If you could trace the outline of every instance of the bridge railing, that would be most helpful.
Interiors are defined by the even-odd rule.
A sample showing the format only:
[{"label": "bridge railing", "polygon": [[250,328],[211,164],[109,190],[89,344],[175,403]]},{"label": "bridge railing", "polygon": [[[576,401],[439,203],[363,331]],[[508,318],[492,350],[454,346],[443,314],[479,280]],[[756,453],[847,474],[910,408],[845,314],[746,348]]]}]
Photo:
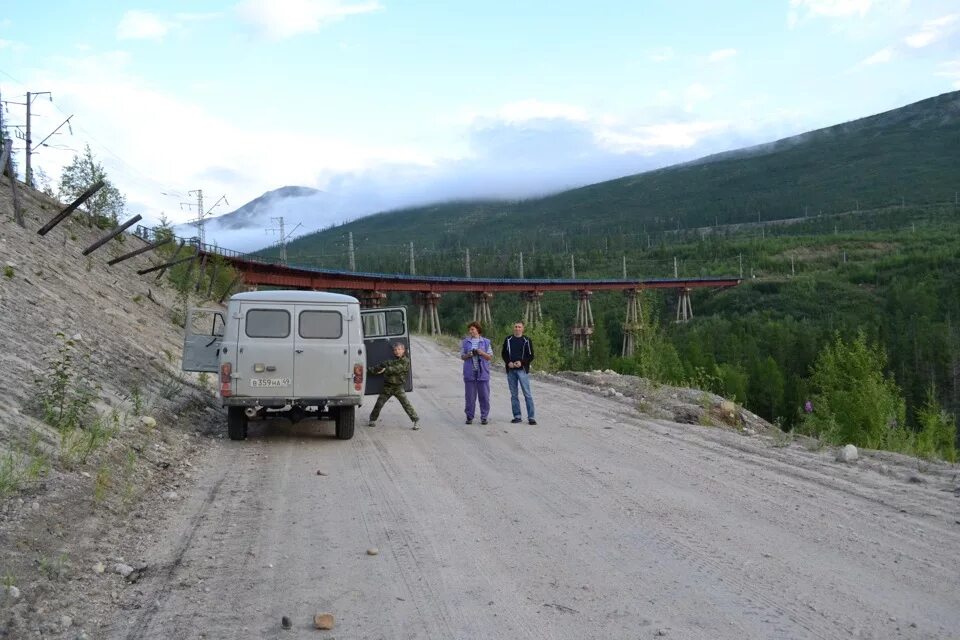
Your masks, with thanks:
[{"label": "bridge railing", "polygon": [[139,225],[135,228],[134,235],[148,242],[153,242],[165,233],[172,237],[175,242],[183,241],[186,246],[196,247],[203,253],[220,255],[226,257],[264,264],[281,264],[279,261],[206,243],[201,243],[199,237],[195,236],[190,237],[178,236],[167,230],[159,230],[155,227],[150,227]]}]

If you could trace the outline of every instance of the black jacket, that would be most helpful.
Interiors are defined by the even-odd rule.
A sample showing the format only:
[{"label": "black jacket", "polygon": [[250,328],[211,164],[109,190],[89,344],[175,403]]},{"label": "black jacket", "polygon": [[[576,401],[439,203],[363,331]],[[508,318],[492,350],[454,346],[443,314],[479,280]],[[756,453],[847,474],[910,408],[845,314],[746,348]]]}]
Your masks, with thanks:
[{"label": "black jacket", "polygon": [[[524,371],[529,372],[530,363],[534,358],[534,354],[532,342],[528,337],[524,336],[517,338],[511,335],[505,338],[501,352],[501,356],[505,364],[519,360],[522,364]],[[511,371],[508,366],[506,371]]]}]

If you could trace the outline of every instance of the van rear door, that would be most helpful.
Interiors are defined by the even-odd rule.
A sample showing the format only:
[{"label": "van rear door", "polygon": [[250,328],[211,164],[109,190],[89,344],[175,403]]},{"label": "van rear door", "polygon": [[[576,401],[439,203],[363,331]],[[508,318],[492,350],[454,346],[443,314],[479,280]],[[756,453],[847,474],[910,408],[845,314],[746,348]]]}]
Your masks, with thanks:
[{"label": "van rear door", "polygon": [[350,309],[344,305],[316,305],[295,305],[296,321],[294,368],[294,395],[301,398],[326,398],[343,396],[351,393],[353,376],[349,345],[347,318]]},{"label": "van rear door", "polygon": [[291,304],[263,303],[241,303],[238,332],[237,365],[235,372],[235,396],[289,398],[293,396],[294,386],[294,330],[295,306]]},{"label": "van rear door", "polygon": [[222,309],[200,308],[189,308],[187,312],[182,360],[182,370],[194,372],[217,372],[219,365],[219,351],[225,328],[225,313]]},{"label": "van rear door", "polygon": [[365,395],[379,394],[383,390],[384,376],[371,374],[371,370],[379,363],[393,359],[392,346],[393,342],[401,342],[405,345],[407,354],[411,361],[410,371],[405,386],[406,391],[413,391],[412,376],[413,368],[412,355],[406,313],[406,309],[402,307],[367,309],[361,311],[366,355],[367,379],[366,377]]}]

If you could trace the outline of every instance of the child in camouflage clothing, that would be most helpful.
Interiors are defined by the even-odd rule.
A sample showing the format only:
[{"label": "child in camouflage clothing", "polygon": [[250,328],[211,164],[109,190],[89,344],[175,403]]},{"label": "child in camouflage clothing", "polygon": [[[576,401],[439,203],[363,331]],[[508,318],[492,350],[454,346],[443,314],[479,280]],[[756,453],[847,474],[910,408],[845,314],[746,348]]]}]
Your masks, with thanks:
[{"label": "child in camouflage clothing", "polygon": [[368,426],[375,426],[382,408],[391,396],[395,396],[413,423],[412,430],[419,430],[417,413],[405,394],[404,387],[410,368],[410,361],[405,354],[405,345],[399,341],[393,344],[394,359],[378,364],[370,370],[370,374],[377,375],[383,374],[385,378],[383,390],[378,397],[370,416]]}]

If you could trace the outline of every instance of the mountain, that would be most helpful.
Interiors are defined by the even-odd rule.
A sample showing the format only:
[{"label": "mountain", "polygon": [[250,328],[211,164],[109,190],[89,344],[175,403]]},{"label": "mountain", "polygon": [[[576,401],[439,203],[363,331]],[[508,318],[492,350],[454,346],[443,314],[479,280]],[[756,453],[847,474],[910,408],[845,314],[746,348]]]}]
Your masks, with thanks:
[{"label": "mountain", "polygon": [[[222,229],[236,230],[254,227],[261,229],[268,225],[269,217],[287,214],[304,206],[312,206],[317,204],[318,197],[322,196],[324,192],[312,188],[297,186],[285,186],[280,188],[267,192],[237,209],[232,212],[210,219],[211,223]],[[309,203],[303,200],[310,199]]]},{"label": "mountain", "polygon": [[[270,240],[266,233],[273,233],[274,242],[279,240],[279,226],[276,218],[282,217],[286,222],[283,235],[289,236],[296,230],[298,220],[306,224],[312,220],[321,219],[336,207],[326,193],[316,189],[299,186],[285,186],[265,193],[235,210],[220,216],[206,218],[206,243],[224,245],[224,239],[228,248],[242,250],[251,247],[260,247]],[[182,223],[174,227],[174,233],[185,238],[199,235],[195,223]]]},{"label": "mountain", "polygon": [[628,235],[647,242],[675,230],[724,224],[777,220],[899,205],[953,201],[960,184],[960,92],[951,92],[883,113],[745,149],[713,155],[692,162],[570,190],[547,197],[514,202],[492,201],[451,202],[376,214],[295,240],[287,251],[307,256],[342,252],[347,232],[354,234],[358,252],[384,244],[429,243],[433,249],[463,246],[532,246],[559,249],[598,242],[604,238]]}]

